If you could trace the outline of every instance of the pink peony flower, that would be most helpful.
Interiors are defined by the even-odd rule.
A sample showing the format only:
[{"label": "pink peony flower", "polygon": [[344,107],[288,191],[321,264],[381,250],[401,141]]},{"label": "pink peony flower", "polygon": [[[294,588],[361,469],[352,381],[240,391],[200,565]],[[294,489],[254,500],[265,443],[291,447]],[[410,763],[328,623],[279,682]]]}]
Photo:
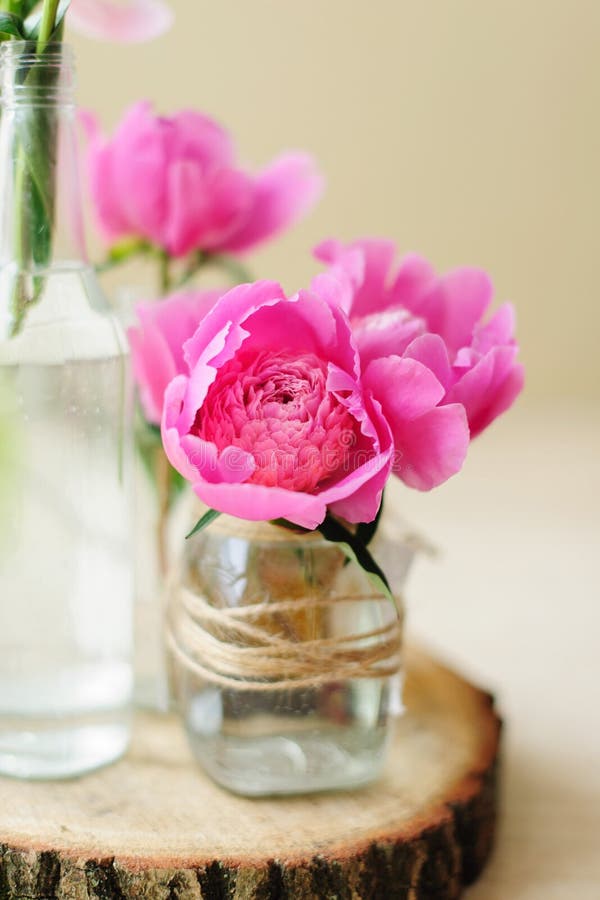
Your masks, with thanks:
[{"label": "pink peony flower", "polygon": [[468,431],[462,405],[434,409],[444,390],[424,365],[414,359],[394,361],[396,381],[392,389],[387,371],[373,364],[361,382],[359,358],[352,341],[350,324],[340,305],[348,286],[342,277],[317,277],[310,289],[287,298],[278,284],[266,281],[238,286],[221,297],[183,347],[190,374],[177,376],[166,389],[162,425],[163,444],[172,465],[191,482],[200,499],[214,509],[252,520],[286,519],[312,529],[321,523],[328,509],[351,522],[371,522],[379,508],[382,492],[393,465],[409,483],[433,485],[462,463],[468,442]]},{"label": "pink peony flower", "polygon": [[333,274],[343,271],[352,288],[346,293],[345,308],[352,320],[355,338],[364,365],[394,354],[417,360],[433,372],[444,389],[442,404],[459,403],[466,409],[472,438],[476,436],[513,403],[523,387],[524,373],[522,365],[516,361],[518,349],[514,337],[514,312],[511,304],[504,304],[486,324],[481,321],[492,300],[492,285],[486,273],[478,269],[462,268],[438,277],[427,261],[415,255],[406,256],[399,266],[394,269],[395,247],[391,241],[368,239],[344,245],[336,241],[326,241],[316,248],[316,257],[331,264]]},{"label": "pink peony flower", "polygon": [[95,39],[119,43],[136,43],[154,39],[170,28],[174,19],[173,12],[163,0],[101,0],[73,0],[69,9],[68,24],[86,36]]},{"label": "pink peony flower", "polygon": [[139,388],[142,405],[146,418],[152,423],[160,425],[165,388],[176,375],[188,371],[183,356],[183,345],[194,333],[203,316],[210,310],[223,291],[214,290],[177,293],[159,302],[144,302],[137,305],[136,310],[140,326],[128,329],[134,375]]},{"label": "pink peony flower", "polygon": [[88,167],[98,221],[108,243],[126,237],[141,237],[163,248],[174,258],[196,251],[242,253],[276,235],[297,220],[313,206],[322,191],[322,181],[312,157],[300,152],[284,154],[255,176],[238,167],[230,135],[215,121],[197,112],[183,111],[171,117],[156,117],[149,103],[141,102],[128,109],[113,138],[102,138],[94,116],[86,112],[82,118],[89,140]]}]

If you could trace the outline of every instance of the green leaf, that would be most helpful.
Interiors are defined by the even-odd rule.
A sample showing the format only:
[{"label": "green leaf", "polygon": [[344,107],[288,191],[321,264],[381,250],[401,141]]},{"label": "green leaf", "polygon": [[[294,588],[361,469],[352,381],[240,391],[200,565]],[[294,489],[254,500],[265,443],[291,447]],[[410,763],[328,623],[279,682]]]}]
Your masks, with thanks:
[{"label": "green leaf", "polygon": [[302,527],[283,518],[277,518],[279,519],[270,520],[271,524],[281,527],[285,528],[293,532],[301,534],[304,533],[309,533],[311,529],[306,529]]},{"label": "green leaf", "polygon": [[218,511],[210,508],[199,520],[191,531],[186,535],[186,539],[188,539],[205,528],[214,520],[222,514]]},{"label": "green leaf", "polygon": [[[51,259],[54,219],[57,154],[58,119],[55,108],[50,105],[25,107],[17,120],[18,139],[14,163],[16,243],[17,260],[21,269],[27,271],[32,267],[39,272],[29,279],[21,279],[21,284],[15,287],[12,300],[14,312],[13,334],[18,333],[22,325],[27,307],[35,303],[43,290],[43,271]],[[32,89],[49,89],[53,87],[58,76],[58,67],[52,67],[48,70],[28,63],[26,54],[16,76],[20,83]]]},{"label": "green leaf", "polygon": [[41,7],[43,0],[21,0],[21,14],[25,19],[37,6]]},{"label": "green leaf", "polygon": [[[35,145],[39,123],[34,123],[34,112],[29,110],[18,124],[20,139],[15,160],[15,201],[17,205],[15,217],[18,260],[20,267],[19,274],[13,285],[11,301],[13,316],[12,334],[16,334],[21,330],[28,307],[36,302],[41,295],[44,285],[44,275],[27,273],[29,262],[36,268],[44,269],[51,258],[54,199],[54,163],[46,170],[47,162],[40,155],[38,168],[35,160],[41,149]],[[55,134],[51,128],[48,132],[48,155],[55,144]],[[26,144],[28,132],[32,135],[33,144]],[[45,117],[48,111],[39,109],[40,116]]]},{"label": "green leaf", "polygon": [[[24,28],[25,35],[28,40],[37,41],[40,36],[40,29],[43,13],[43,4],[39,4],[25,19]],[[60,0],[57,10],[54,25],[54,29],[51,34],[49,40],[51,41],[55,38],[61,27],[65,16],[72,0]]]},{"label": "green leaf", "polygon": [[318,529],[326,539],[339,544],[341,549],[350,560],[356,563],[362,568],[377,591],[382,594],[395,605],[395,601],[390,586],[385,575],[376,562],[365,545],[351,532],[332,516],[328,513]]},{"label": "green leaf", "polygon": [[21,40],[25,39],[24,23],[22,19],[13,13],[4,11],[0,13],[0,40],[6,40],[15,38]]},{"label": "green leaf", "polygon": [[375,535],[380,521],[383,510],[383,503],[384,497],[382,493],[381,503],[375,518],[371,523],[359,523],[356,529],[355,535],[360,542],[366,547],[371,541]]},{"label": "green leaf", "polygon": [[[40,172],[33,173],[29,185],[30,223],[33,239],[31,251],[35,265],[42,268],[47,265],[51,258],[52,248],[55,184],[53,166],[47,174],[47,181],[35,176]],[[57,135],[53,134],[54,141]]]}]

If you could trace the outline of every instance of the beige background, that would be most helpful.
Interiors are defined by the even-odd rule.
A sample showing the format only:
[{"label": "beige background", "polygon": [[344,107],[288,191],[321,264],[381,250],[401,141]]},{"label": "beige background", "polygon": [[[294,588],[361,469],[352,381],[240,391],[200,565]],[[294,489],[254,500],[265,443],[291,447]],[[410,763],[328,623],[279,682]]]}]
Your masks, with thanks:
[{"label": "beige background", "polygon": [[291,290],[305,284],[314,268],[307,251],[320,237],[377,234],[394,236],[403,248],[423,252],[442,268],[468,263],[486,266],[496,282],[498,297],[515,301],[529,386],[517,409],[475,443],[464,472],[437,492],[424,496],[394,487],[394,507],[444,551],[440,561],[420,560],[408,591],[412,630],[496,692],[506,718],[505,814],[494,863],[470,896],[476,900],[597,900],[600,889],[600,725],[598,718],[600,595],[597,560],[600,486],[598,211],[600,207],[600,4],[597,0],[260,0],[175,0],[177,27],[161,41],[139,48],[113,48],[77,39],[82,101],[95,107],[111,127],[126,104],[145,95],[165,113],[190,104],[212,113],[234,130],[243,159],[260,166],[283,148],[304,147],[318,155],[329,182],[325,198],[312,217],[252,261],[257,275],[281,278]]},{"label": "beige background", "polygon": [[187,104],[210,112],[234,131],[243,160],[259,166],[284,148],[305,147],[318,156],[329,182],[325,199],[310,219],[254,260],[256,274],[280,277],[293,289],[305,283],[313,267],[307,250],[323,236],[390,235],[405,249],[421,251],[443,269],[462,264],[481,264],[491,272],[500,298],[517,303],[530,400],[554,400],[557,396],[596,399],[600,377],[600,355],[597,351],[600,314],[597,268],[600,140],[600,2],[594,0],[272,0],[172,0],[178,18],[171,34],[148,46],[116,48],[76,38],[80,73],[80,99],[98,110],[111,127],[129,102],[149,96],[165,114]]}]

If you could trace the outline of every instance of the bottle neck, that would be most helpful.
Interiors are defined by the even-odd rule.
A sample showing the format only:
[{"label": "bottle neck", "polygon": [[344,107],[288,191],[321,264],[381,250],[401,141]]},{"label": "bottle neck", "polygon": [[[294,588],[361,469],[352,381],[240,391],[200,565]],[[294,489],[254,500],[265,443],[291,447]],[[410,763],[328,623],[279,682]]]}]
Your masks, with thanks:
[{"label": "bottle neck", "polygon": [[70,48],[60,43],[49,44],[40,55],[34,44],[27,42],[6,42],[0,52],[1,82],[2,90],[0,132],[0,265],[40,276],[50,267],[85,263],[86,255],[81,204],[74,93],[74,73],[73,54]]}]

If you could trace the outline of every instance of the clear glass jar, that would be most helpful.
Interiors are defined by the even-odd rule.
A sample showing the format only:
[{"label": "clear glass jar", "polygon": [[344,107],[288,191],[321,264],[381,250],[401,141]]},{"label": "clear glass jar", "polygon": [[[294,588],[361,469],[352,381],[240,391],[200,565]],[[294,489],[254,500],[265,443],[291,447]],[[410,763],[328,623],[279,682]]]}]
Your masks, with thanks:
[{"label": "clear glass jar", "polygon": [[255,524],[223,516],[187,542],[181,573],[171,592],[168,634],[176,693],[193,752],[205,770],[218,784],[244,795],[288,794],[359,787],[377,777],[385,757],[394,715],[401,710],[400,646],[402,611],[375,590],[361,568],[347,560],[340,548],[316,533],[300,534],[267,523]]},{"label": "clear glass jar", "polygon": [[132,681],[131,408],[126,341],[86,260],[79,198],[72,55],[68,47],[51,43],[40,56],[32,43],[8,42],[2,46],[2,115],[0,131],[0,424],[3,472],[0,481],[0,773],[21,777],[48,778],[72,776],[110,762],[123,753],[129,741]]}]

